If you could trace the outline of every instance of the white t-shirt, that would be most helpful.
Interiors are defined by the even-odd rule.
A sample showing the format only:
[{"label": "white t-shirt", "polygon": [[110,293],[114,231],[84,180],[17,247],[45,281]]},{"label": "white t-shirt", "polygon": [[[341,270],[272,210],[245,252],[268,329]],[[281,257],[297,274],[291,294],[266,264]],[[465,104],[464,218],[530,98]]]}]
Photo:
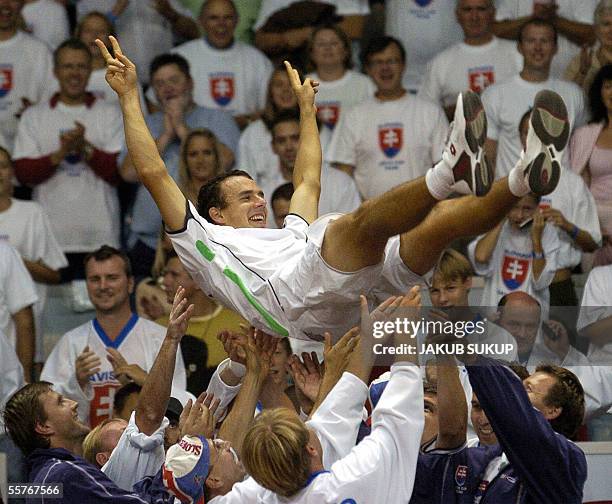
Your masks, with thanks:
[{"label": "white t-shirt", "polygon": [[53,0],[37,0],[25,4],[21,12],[22,16],[25,20],[26,26],[32,35],[46,43],[52,50],[58,46],[65,40],[69,38],[69,24],[66,9],[63,5]]},{"label": "white t-shirt", "polygon": [[447,47],[463,39],[463,33],[456,19],[455,12],[456,0],[386,0],[385,4],[386,22],[385,33],[400,40],[406,51],[406,70],[403,77],[403,86],[412,91],[418,91],[426,71],[426,65],[430,60]]},{"label": "white t-shirt", "polygon": [[552,225],[546,223],[542,236],[542,246],[546,261],[546,265],[537,281],[533,278],[532,263],[533,247],[529,228],[517,231],[513,230],[507,220],[503,226],[498,239],[497,244],[488,263],[478,263],[475,259],[475,250],[478,242],[483,236],[477,238],[468,245],[468,254],[476,274],[486,277],[480,305],[490,307],[495,307],[504,295],[514,291],[523,291],[532,296],[539,301],[542,307],[548,310],[549,300],[549,293],[548,288],[558,267],[558,254],[560,243],[557,231]]},{"label": "white t-shirt", "polygon": [[[542,196],[539,206],[541,208],[554,208],[561,211],[567,220],[591,235],[594,241],[601,245],[601,233],[596,205],[593,197],[582,177],[566,167],[562,167],[559,182],[555,190],[548,195]],[[559,228],[559,233],[560,244],[557,267],[561,269],[566,268],[573,268],[581,262],[582,252],[567,232]]]},{"label": "white t-shirt", "polygon": [[[177,42],[174,36],[171,23],[155,10],[155,3],[146,1],[129,1],[125,10],[116,20],[115,25],[118,39],[124,52],[139,69],[138,74],[141,83],[147,83],[149,79],[149,66],[155,56],[169,52]],[[77,19],[79,20],[90,11],[110,12],[115,4],[115,0],[80,0],[76,2],[77,8]],[[183,16],[193,18],[193,13],[178,0],[168,0],[172,8]]]},{"label": "white t-shirt", "polygon": [[[80,158],[67,157],[60,164],[53,176],[34,188],[33,199],[39,202],[49,217],[55,235],[64,252],[88,252],[106,244],[117,247],[119,243],[119,205],[115,188],[101,178]],[[46,156],[57,150],[60,145],[60,132],[74,128],[76,120],[84,125],[86,139],[97,148],[108,153],[120,152],[123,142],[123,132],[121,115],[117,107],[96,99],[91,108],[84,105],[68,106],[58,101],[54,108],[49,100],[27,110],[20,121],[13,158],[38,158]]]},{"label": "white t-shirt", "polygon": [[[55,390],[78,402],[80,418],[92,425],[96,425],[112,414],[114,394],[120,386],[114,375],[112,366],[106,357],[106,348],[110,347],[119,351],[129,364],[136,364],[146,371],[150,371],[164,339],[167,329],[149,320],[139,318],[135,313],[115,340],[110,340],[96,319],[88,322],[64,334],[48,357],[40,378],[55,384]],[[75,371],[75,360],[87,345],[100,358],[101,364],[99,372],[90,377],[87,393],[82,390],[77,381]],[[185,390],[186,384],[185,368],[181,353],[178,351],[172,387]]]},{"label": "white t-shirt", "polygon": [[[496,177],[501,178],[506,176],[518,160],[522,149],[518,130],[520,119],[533,105],[533,101],[537,93],[542,90],[547,89],[557,92],[563,99],[567,108],[571,129],[580,126],[584,122],[585,104],[583,92],[576,84],[552,78],[543,82],[527,82],[518,75],[505,82],[494,85],[486,89],[482,96],[482,100],[488,120],[488,138],[497,141]],[[564,165],[569,167],[567,150],[564,154]]]},{"label": "white t-shirt", "polygon": [[[368,0],[325,0],[324,3],[331,4],[336,6],[336,14],[341,15],[366,15],[370,13]],[[258,16],[253,26],[253,30],[257,30],[263,26],[271,15],[280,10],[286,8],[297,0],[262,0]]]},{"label": "white t-shirt", "polygon": [[[581,330],[590,325],[598,321],[612,316],[612,296],[611,292],[612,280],[612,265],[594,267],[589,274],[587,281],[584,288],[579,318],[577,324],[577,329]],[[601,365],[604,364],[609,365],[612,360],[612,343],[608,343],[604,345],[596,345],[592,343],[589,345],[588,357],[593,363]]]},{"label": "white t-shirt", "polygon": [[[68,266],[67,261],[52,231],[50,222],[39,204],[35,202],[12,199],[11,206],[5,211],[0,213],[0,240],[4,240],[17,249],[22,258],[35,262],[41,261],[50,268],[56,270]],[[36,362],[44,362],[44,350],[42,342],[42,319],[47,297],[47,285],[39,282],[35,282],[38,301],[34,306],[34,313],[36,329],[36,353],[35,358]]]},{"label": "white t-shirt", "polygon": [[16,330],[12,319],[12,315],[27,307],[36,303],[37,299],[36,291],[32,279],[16,249],[3,241],[0,244],[0,332],[4,334],[14,348],[16,344]]},{"label": "white t-shirt", "polygon": [[[589,24],[593,23],[594,12],[599,0],[553,0],[558,7],[557,12],[557,16],[573,21]],[[580,51],[580,46],[576,45],[563,35],[559,34],[558,45],[558,51],[553,60],[551,68],[551,76],[562,78],[566,68],[570,62]],[[532,15],[534,0],[497,0],[496,21],[516,19]]]},{"label": "white t-shirt", "polygon": [[272,70],[272,65],[265,55],[255,48],[239,41],[235,41],[231,47],[222,50],[214,48],[207,43],[203,37],[178,46],[171,51],[185,57],[190,65],[190,72],[194,82],[193,100],[199,105],[215,109],[221,109],[236,115],[252,113],[264,108],[267,94],[267,86]]},{"label": "white t-shirt", "polygon": [[455,105],[458,93],[468,89],[480,94],[489,86],[495,83],[503,82],[520,72],[522,65],[522,59],[517,50],[515,42],[494,38],[489,42],[480,46],[469,45],[463,42],[456,43],[439,54],[430,62],[418,96],[432,101],[445,107]]},{"label": "white t-shirt", "polygon": [[[23,369],[19,360],[13,347],[8,341],[5,335],[0,330],[0,354],[2,357],[0,360],[0,375],[2,378],[0,381],[0,410],[4,410],[5,404],[12,395],[23,386],[25,385]],[[3,415],[0,415],[0,432],[4,433]]]},{"label": "white t-shirt", "polygon": [[[321,172],[321,191],[319,200],[318,215],[324,215],[330,213],[349,213],[359,207],[361,200],[354,179],[345,173],[324,163]],[[258,183],[264,192],[268,205],[268,223],[269,227],[275,227],[271,202],[272,195],[275,189],[289,181],[285,180],[278,168],[275,173],[269,173]]]},{"label": "white t-shirt", "polygon": [[391,101],[381,101],[374,98],[354,107],[341,116],[340,121],[334,131],[331,143],[325,156],[326,162],[347,164],[354,167],[354,177],[362,197],[368,199],[381,194],[401,183],[423,176],[430,167],[441,158],[444,144],[448,130],[448,122],[442,108],[428,101],[422,100],[407,93],[403,98]]},{"label": "white t-shirt", "polygon": [[47,45],[34,37],[23,32],[19,32],[9,40],[0,41],[0,128],[8,143],[9,151],[13,149],[14,138],[17,132],[18,120],[15,116],[23,107],[22,98],[28,99],[33,104],[49,97],[56,82],[53,73],[52,55]]},{"label": "white t-shirt", "polygon": [[310,78],[319,82],[319,87],[315,98],[315,102],[317,107],[317,115],[322,124],[333,130],[339,119],[342,111],[346,111],[354,106],[367,100],[373,98],[376,87],[372,81],[368,76],[352,70],[347,70],[345,74],[340,79],[333,81],[321,81],[316,72],[306,75]]}]

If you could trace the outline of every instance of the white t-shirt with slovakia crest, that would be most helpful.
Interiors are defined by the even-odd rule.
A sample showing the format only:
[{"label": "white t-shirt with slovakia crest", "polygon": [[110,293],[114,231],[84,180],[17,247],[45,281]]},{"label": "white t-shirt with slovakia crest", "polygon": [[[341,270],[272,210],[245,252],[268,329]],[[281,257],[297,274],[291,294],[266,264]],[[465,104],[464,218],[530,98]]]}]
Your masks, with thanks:
[{"label": "white t-shirt with slovakia crest", "polygon": [[236,40],[231,47],[223,50],[217,49],[208,44],[203,37],[178,46],[171,51],[184,57],[190,63],[190,70],[194,83],[193,97],[197,104],[205,107],[224,110],[234,115],[252,113],[264,108],[267,94],[267,86],[272,70],[272,65],[265,55],[255,48]]},{"label": "white t-shirt with slovakia crest", "polygon": [[26,99],[34,104],[51,95],[56,85],[52,69],[53,65],[51,52],[45,43],[26,33],[19,31],[16,35],[6,41],[0,41],[0,129],[8,143],[5,147],[11,152],[19,121],[16,115],[23,107],[22,99]]},{"label": "white t-shirt with slovakia crest", "polygon": [[493,307],[497,305],[501,297],[513,291],[522,291],[532,296],[540,302],[542,307],[548,308],[550,298],[548,288],[558,267],[558,256],[560,245],[557,229],[552,224],[546,224],[542,236],[542,246],[546,261],[546,265],[539,278],[535,280],[533,276],[532,264],[533,246],[529,227],[522,230],[513,230],[507,220],[503,226],[493,253],[488,263],[480,263],[475,261],[475,250],[478,242],[483,236],[477,238],[468,245],[468,254],[476,274],[485,277],[485,284],[480,304],[484,306]]},{"label": "white t-shirt with slovakia crest", "polygon": [[458,93],[468,89],[480,94],[487,87],[495,83],[503,82],[520,72],[522,65],[522,59],[517,50],[516,43],[494,37],[491,41],[483,45],[474,46],[461,42],[453,45],[436,56],[428,65],[428,69],[419,92],[418,96],[432,101],[446,107],[456,103]]},{"label": "white t-shirt with slovakia crest", "polygon": [[368,76],[352,70],[347,70],[341,78],[334,81],[322,81],[316,72],[306,76],[320,83],[316,97],[317,115],[321,123],[333,130],[339,119],[342,111],[346,111],[352,107],[365,101],[373,97],[376,89],[375,85]]},{"label": "white t-shirt with slovakia crest", "polygon": [[441,107],[406,93],[402,98],[390,101],[383,101],[373,98],[358,105],[341,115],[324,159],[331,163],[339,163],[353,166],[355,180],[363,198],[368,199],[376,196],[401,183],[423,176],[429,168],[441,158],[444,144],[448,130],[448,122]]}]

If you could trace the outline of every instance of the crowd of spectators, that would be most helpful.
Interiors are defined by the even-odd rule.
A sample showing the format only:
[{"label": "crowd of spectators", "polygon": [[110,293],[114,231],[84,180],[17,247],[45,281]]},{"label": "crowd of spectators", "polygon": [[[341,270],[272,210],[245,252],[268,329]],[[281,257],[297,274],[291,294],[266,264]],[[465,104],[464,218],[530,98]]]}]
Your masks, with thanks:
[{"label": "crowd of spectators", "polygon": [[[318,502],[316,491],[335,502],[444,502],[444,492],[473,492],[475,498],[500,495],[499,474],[528,502],[579,502],[586,475],[584,456],[572,440],[612,440],[612,42],[612,0],[304,0],[0,0],[0,409],[7,408],[0,423],[0,451],[9,455],[8,482],[41,481],[51,458],[69,462],[62,474],[66,503],[85,491],[92,502],[168,502],[205,497],[211,503],[281,502],[303,491],[304,502]],[[118,96],[105,80],[106,63],[94,40],[100,39],[112,54],[111,34],[138,68],[139,98],[147,126],[171,177],[194,207],[219,176],[235,169],[253,179],[260,196],[248,219],[270,228],[282,228],[293,193],[292,179],[301,141],[300,109],[282,60],[288,59],[301,75],[319,83],[315,101],[322,153],[319,214],[348,213],[402,183],[419,178],[441,158],[460,91],[479,93],[488,121],[485,148],[497,180],[507,176],[526,147],[532,102],[539,91],[554,90],[567,106],[570,131],[556,190],[546,195],[526,194],[487,233],[456,242],[442,253],[420,289],[385,303],[370,315],[363,309],[360,336],[350,333],[335,343],[272,337],[250,327],[250,323],[199,288],[168,241],[159,210],[138,175],[127,148]],[[487,362],[421,361],[422,374],[399,360],[388,369],[373,366],[361,349],[372,336],[371,321],[422,303],[447,312],[469,308],[470,320],[486,317],[490,342],[513,344],[512,369]],[[90,308],[91,320],[48,344],[47,299],[52,285],[62,285],[65,302]],[[334,478],[350,480],[351,456],[362,461],[357,473],[366,474],[352,496],[317,474],[332,470]],[[286,469],[272,448],[276,436],[302,447],[284,457],[302,461]],[[83,479],[81,472],[97,483],[71,488],[69,478]],[[553,473],[538,460],[564,458]],[[412,240],[431,239],[417,228]],[[425,418],[410,414],[416,401]],[[186,481],[203,481],[198,490]]]}]

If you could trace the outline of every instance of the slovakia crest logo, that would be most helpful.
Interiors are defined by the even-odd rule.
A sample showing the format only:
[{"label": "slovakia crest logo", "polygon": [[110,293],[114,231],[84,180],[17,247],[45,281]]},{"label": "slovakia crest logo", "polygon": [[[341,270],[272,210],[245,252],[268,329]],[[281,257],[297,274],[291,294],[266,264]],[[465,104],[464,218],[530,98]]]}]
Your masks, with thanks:
[{"label": "slovakia crest logo", "polygon": [[400,124],[394,124],[392,125],[385,125],[379,126],[379,145],[386,157],[391,158],[395,157],[402,148],[403,144],[403,126]]},{"label": "slovakia crest logo", "polygon": [[234,76],[231,74],[220,74],[211,76],[210,81],[210,89],[211,95],[216,103],[221,106],[225,106],[229,104],[234,97],[235,91],[234,80]]},{"label": "slovakia crest logo", "polygon": [[502,270],[501,272],[503,281],[506,287],[510,290],[515,290],[519,288],[527,278],[529,271],[530,263],[529,259],[525,259],[514,256],[505,255],[502,265]]},{"label": "slovakia crest logo", "polygon": [[317,114],[320,121],[331,129],[334,128],[339,118],[340,112],[340,106],[339,102],[323,102],[316,105],[318,110]]},{"label": "slovakia crest logo", "polygon": [[471,68],[468,70],[469,86],[471,90],[477,93],[482,93],[488,86],[492,85],[495,81],[494,68],[490,66],[486,67]]},{"label": "slovakia crest logo", "polygon": [[0,98],[6,96],[12,90],[13,82],[13,64],[2,64],[0,67]]},{"label": "slovakia crest logo", "polygon": [[468,467],[464,465],[460,465],[456,467],[455,478],[455,482],[457,486],[462,487],[466,484],[468,471]]},{"label": "slovakia crest logo", "polygon": [[433,1],[431,0],[414,0],[416,4],[420,7],[425,7],[431,3]]}]

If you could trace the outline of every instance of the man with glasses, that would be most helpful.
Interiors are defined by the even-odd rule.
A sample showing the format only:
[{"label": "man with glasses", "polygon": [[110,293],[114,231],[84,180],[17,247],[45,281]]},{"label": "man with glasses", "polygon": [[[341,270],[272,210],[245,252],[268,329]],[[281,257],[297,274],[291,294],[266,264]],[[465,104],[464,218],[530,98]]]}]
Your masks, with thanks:
[{"label": "man with glasses", "polygon": [[448,122],[441,107],[412,95],[402,86],[402,77],[406,68],[405,51],[400,42],[390,37],[380,37],[371,41],[362,54],[363,66],[376,85],[375,96],[343,114],[334,131],[333,138],[325,156],[327,161],[354,177],[362,197],[367,200],[379,195],[400,183],[417,178],[425,174],[426,169],[439,160],[448,129]]}]

